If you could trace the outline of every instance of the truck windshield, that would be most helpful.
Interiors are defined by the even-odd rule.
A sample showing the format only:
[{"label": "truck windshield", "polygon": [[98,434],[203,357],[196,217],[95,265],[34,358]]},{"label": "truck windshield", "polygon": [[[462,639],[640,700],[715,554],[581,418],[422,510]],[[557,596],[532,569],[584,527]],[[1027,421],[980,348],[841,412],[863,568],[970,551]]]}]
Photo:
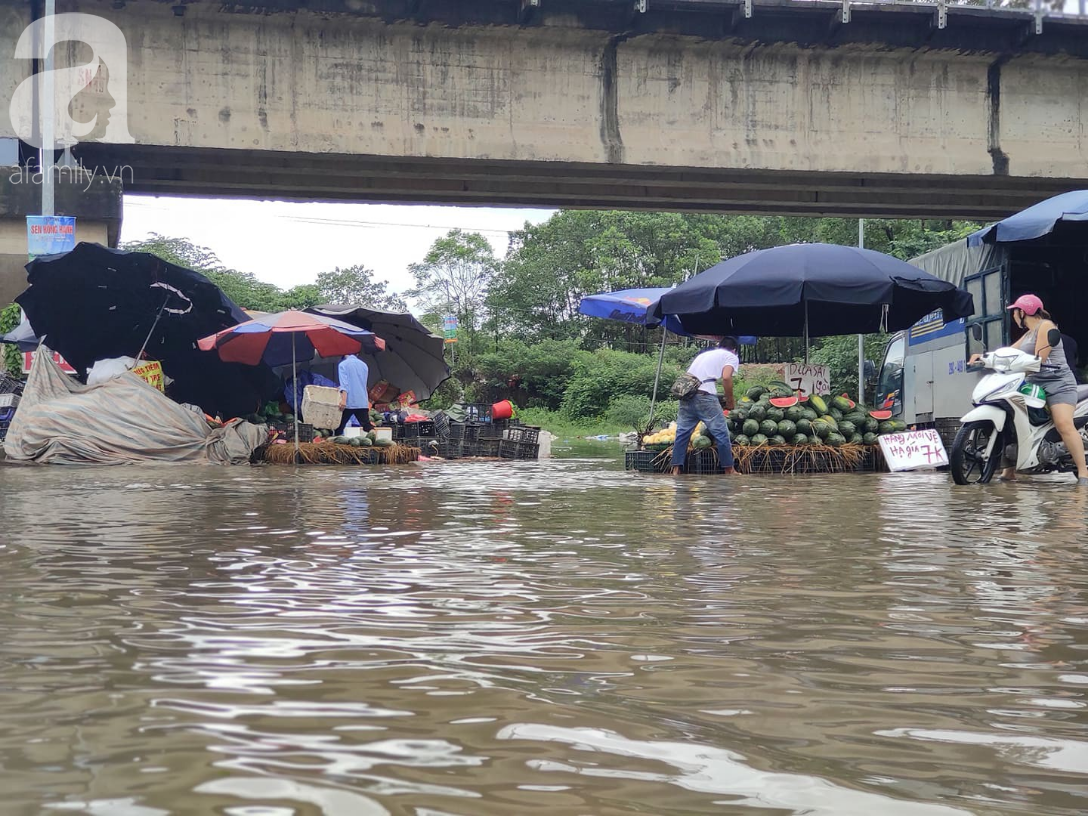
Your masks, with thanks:
[{"label": "truck windshield", "polygon": [[903,367],[904,369],[906,343],[905,336],[901,335],[892,339],[887,347],[877,386],[875,406],[880,409],[891,410],[896,416],[902,412]]}]

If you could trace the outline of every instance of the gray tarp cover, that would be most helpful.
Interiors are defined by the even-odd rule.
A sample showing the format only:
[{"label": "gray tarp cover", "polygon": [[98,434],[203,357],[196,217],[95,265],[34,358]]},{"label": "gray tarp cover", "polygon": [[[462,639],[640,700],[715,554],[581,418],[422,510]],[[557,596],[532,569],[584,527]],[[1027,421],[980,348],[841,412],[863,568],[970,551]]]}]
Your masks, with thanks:
[{"label": "gray tarp cover", "polygon": [[253,450],[265,440],[266,428],[241,422],[212,430],[201,414],[177,404],[131,372],[99,385],[85,386],[64,374],[53,361],[51,352],[46,351],[38,355],[3,446],[9,460],[56,464],[123,464],[143,462],[179,462],[225,464],[247,464]]},{"label": "gray tarp cover", "polygon": [[[1006,255],[1004,248],[990,244],[974,247],[968,247],[966,238],[955,242],[912,259],[908,263],[963,289],[965,277],[1001,265]],[[976,303],[976,308],[982,305]]]}]

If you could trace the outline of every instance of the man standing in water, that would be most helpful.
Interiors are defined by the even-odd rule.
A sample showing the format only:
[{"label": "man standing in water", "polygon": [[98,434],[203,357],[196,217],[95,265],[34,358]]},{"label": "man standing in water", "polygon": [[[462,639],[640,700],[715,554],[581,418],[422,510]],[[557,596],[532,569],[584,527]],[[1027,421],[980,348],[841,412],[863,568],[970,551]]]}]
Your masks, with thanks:
[{"label": "man standing in water", "polygon": [[728,429],[717,393],[716,384],[718,379],[722,380],[725,406],[729,411],[735,407],[733,388],[733,376],[739,370],[738,343],[737,338],[728,336],[720,341],[717,347],[698,354],[687,369],[688,373],[697,378],[701,383],[699,390],[692,396],[680,401],[677,423],[677,431],[673,447],[672,462],[672,475],[679,475],[686,460],[688,443],[693,432],[699,421],[703,421],[716,442],[720,464],[725,474],[735,474],[734,461]]},{"label": "man standing in water", "polygon": [[369,431],[373,428],[370,418],[368,385],[369,367],[358,355],[347,355],[338,365],[338,374],[340,397],[340,407],[342,414],[340,425],[336,432],[338,436],[342,434],[351,416],[355,416],[365,431]]}]

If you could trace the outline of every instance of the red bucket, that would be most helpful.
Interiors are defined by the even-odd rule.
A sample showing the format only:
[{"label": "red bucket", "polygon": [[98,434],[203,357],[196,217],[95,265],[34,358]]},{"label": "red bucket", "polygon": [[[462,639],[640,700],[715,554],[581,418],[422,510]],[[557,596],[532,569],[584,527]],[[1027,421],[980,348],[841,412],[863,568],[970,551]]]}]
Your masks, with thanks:
[{"label": "red bucket", "polygon": [[507,400],[503,400],[492,405],[491,410],[491,416],[493,420],[510,419],[514,413],[514,407],[511,401]]}]

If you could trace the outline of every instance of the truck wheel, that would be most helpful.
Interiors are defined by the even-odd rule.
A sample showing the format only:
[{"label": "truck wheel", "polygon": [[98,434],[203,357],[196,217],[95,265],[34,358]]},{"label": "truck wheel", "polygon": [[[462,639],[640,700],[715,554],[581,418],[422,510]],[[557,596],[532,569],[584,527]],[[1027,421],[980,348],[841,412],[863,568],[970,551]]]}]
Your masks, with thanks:
[{"label": "truck wheel", "polygon": [[[959,485],[978,484],[986,484],[992,480],[1003,453],[1003,442],[999,433],[992,422],[988,420],[968,422],[962,426],[955,437],[950,455],[950,467],[954,482]],[[999,434],[989,458],[986,457],[986,450],[994,434]]]}]

